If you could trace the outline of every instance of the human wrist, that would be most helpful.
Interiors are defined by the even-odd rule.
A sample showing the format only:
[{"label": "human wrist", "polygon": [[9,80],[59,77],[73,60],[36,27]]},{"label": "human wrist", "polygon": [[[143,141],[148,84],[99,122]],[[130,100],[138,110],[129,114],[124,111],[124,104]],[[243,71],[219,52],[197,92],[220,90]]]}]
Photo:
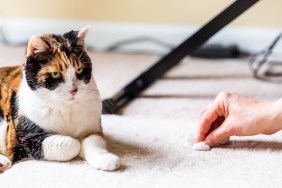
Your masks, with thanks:
[{"label": "human wrist", "polygon": [[272,134],[282,129],[282,98],[281,98],[277,100],[272,102],[269,110],[270,114],[269,115],[269,125],[267,130],[265,130],[266,132],[266,134]]}]

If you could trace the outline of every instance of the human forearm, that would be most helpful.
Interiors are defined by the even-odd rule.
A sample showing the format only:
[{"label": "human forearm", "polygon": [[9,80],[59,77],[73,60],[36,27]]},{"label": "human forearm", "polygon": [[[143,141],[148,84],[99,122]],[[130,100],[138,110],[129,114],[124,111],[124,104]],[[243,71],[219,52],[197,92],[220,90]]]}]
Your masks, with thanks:
[{"label": "human forearm", "polygon": [[276,133],[276,132],[281,130],[282,128],[282,98],[281,98],[277,100],[273,102],[272,102],[269,109],[267,109],[265,110],[270,112],[268,119],[267,125],[265,129],[266,130],[263,130],[262,134],[271,134]]}]

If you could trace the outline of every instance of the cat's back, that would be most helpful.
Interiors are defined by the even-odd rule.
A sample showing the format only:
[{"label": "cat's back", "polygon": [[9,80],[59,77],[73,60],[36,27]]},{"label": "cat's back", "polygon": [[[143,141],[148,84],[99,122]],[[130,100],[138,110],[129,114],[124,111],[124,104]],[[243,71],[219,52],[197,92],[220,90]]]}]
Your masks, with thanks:
[{"label": "cat's back", "polygon": [[[17,91],[19,87],[20,82],[22,78],[22,67],[20,66],[14,66],[12,67],[6,67],[0,68],[0,80],[1,92],[1,96],[5,96],[5,94],[8,94],[8,90],[10,90],[14,92],[18,92]],[[2,94],[2,87],[4,87],[5,89]]]},{"label": "cat's back", "polygon": [[[18,95],[18,91],[22,78],[22,67],[20,66],[15,66],[13,67],[8,67],[0,68],[0,154],[8,154],[8,156],[12,156],[12,149],[10,150],[6,153],[7,146],[9,148],[16,143],[16,135],[14,130],[13,129],[14,125],[12,128],[8,129],[8,124],[13,125],[13,118],[14,114],[16,114],[17,109],[16,102],[15,102]],[[7,130],[9,130],[9,136],[7,136]],[[6,145],[6,141],[9,143]]]},{"label": "cat's back", "polygon": [[0,113],[1,119],[7,115],[8,114],[9,114],[15,104],[12,103],[16,100],[18,93],[19,86],[22,79],[22,67],[20,66],[15,66],[13,67],[8,67],[0,68]]}]

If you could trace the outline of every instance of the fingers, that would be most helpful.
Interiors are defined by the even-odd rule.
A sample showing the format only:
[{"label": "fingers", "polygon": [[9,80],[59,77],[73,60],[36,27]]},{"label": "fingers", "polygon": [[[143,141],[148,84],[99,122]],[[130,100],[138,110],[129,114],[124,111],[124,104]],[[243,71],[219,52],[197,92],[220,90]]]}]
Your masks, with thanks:
[{"label": "fingers", "polygon": [[215,102],[211,105],[210,105],[202,111],[201,115],[200,120],[198,131],[195,141],[198,142],[203,141],[208,133],[210,132],[211,127],[214,121],[215,122],[218,118],[220,116],[221,116],[218,112],[217,107],[218,109],[218,104],[219,103]]},{"label": "fingers", "polygon": [[[201,111],[200,120],[198,131],[195,142],[196,141],[197,142],[203,141],[206,137],[208,133],[221,124],[228,115],[228,106],[228,102],[231,97],[237,95],[233,93],[221,92],[220,92],[215,99],[213,103],[205,108]],[[214,122],[216,125],[216,127],[212,128]]]},{"label": "fingers", "polygon": [[204,142],[210,146],[210,147],[214,146],[223,140],[233,135],[232,130],[228,128],[232,126],[229,119],[226,119],[221,125],[210,133],[208,135],[205,139]]},{"label": "fingers", "polygon": [[210,128],[209,133],[216,129],[224,122],[225,118],[226,117],[220,116],[212,123],[212,124]]}]

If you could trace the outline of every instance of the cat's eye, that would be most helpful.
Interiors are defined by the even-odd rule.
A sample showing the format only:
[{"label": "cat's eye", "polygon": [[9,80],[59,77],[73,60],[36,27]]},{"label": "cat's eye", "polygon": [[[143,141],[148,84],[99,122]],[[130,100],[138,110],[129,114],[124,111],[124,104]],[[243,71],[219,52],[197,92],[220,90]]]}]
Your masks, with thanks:
[{"label": "cat's eye", "polygon": [[76,71],[77,74],[81,74],[83,72],[83,68],[78,68]]},{"label": "cat's eye", "polygon": [[59,72],[52,72],[51,75],[53,79],[57,79],[61,77],[61,73]]}]

